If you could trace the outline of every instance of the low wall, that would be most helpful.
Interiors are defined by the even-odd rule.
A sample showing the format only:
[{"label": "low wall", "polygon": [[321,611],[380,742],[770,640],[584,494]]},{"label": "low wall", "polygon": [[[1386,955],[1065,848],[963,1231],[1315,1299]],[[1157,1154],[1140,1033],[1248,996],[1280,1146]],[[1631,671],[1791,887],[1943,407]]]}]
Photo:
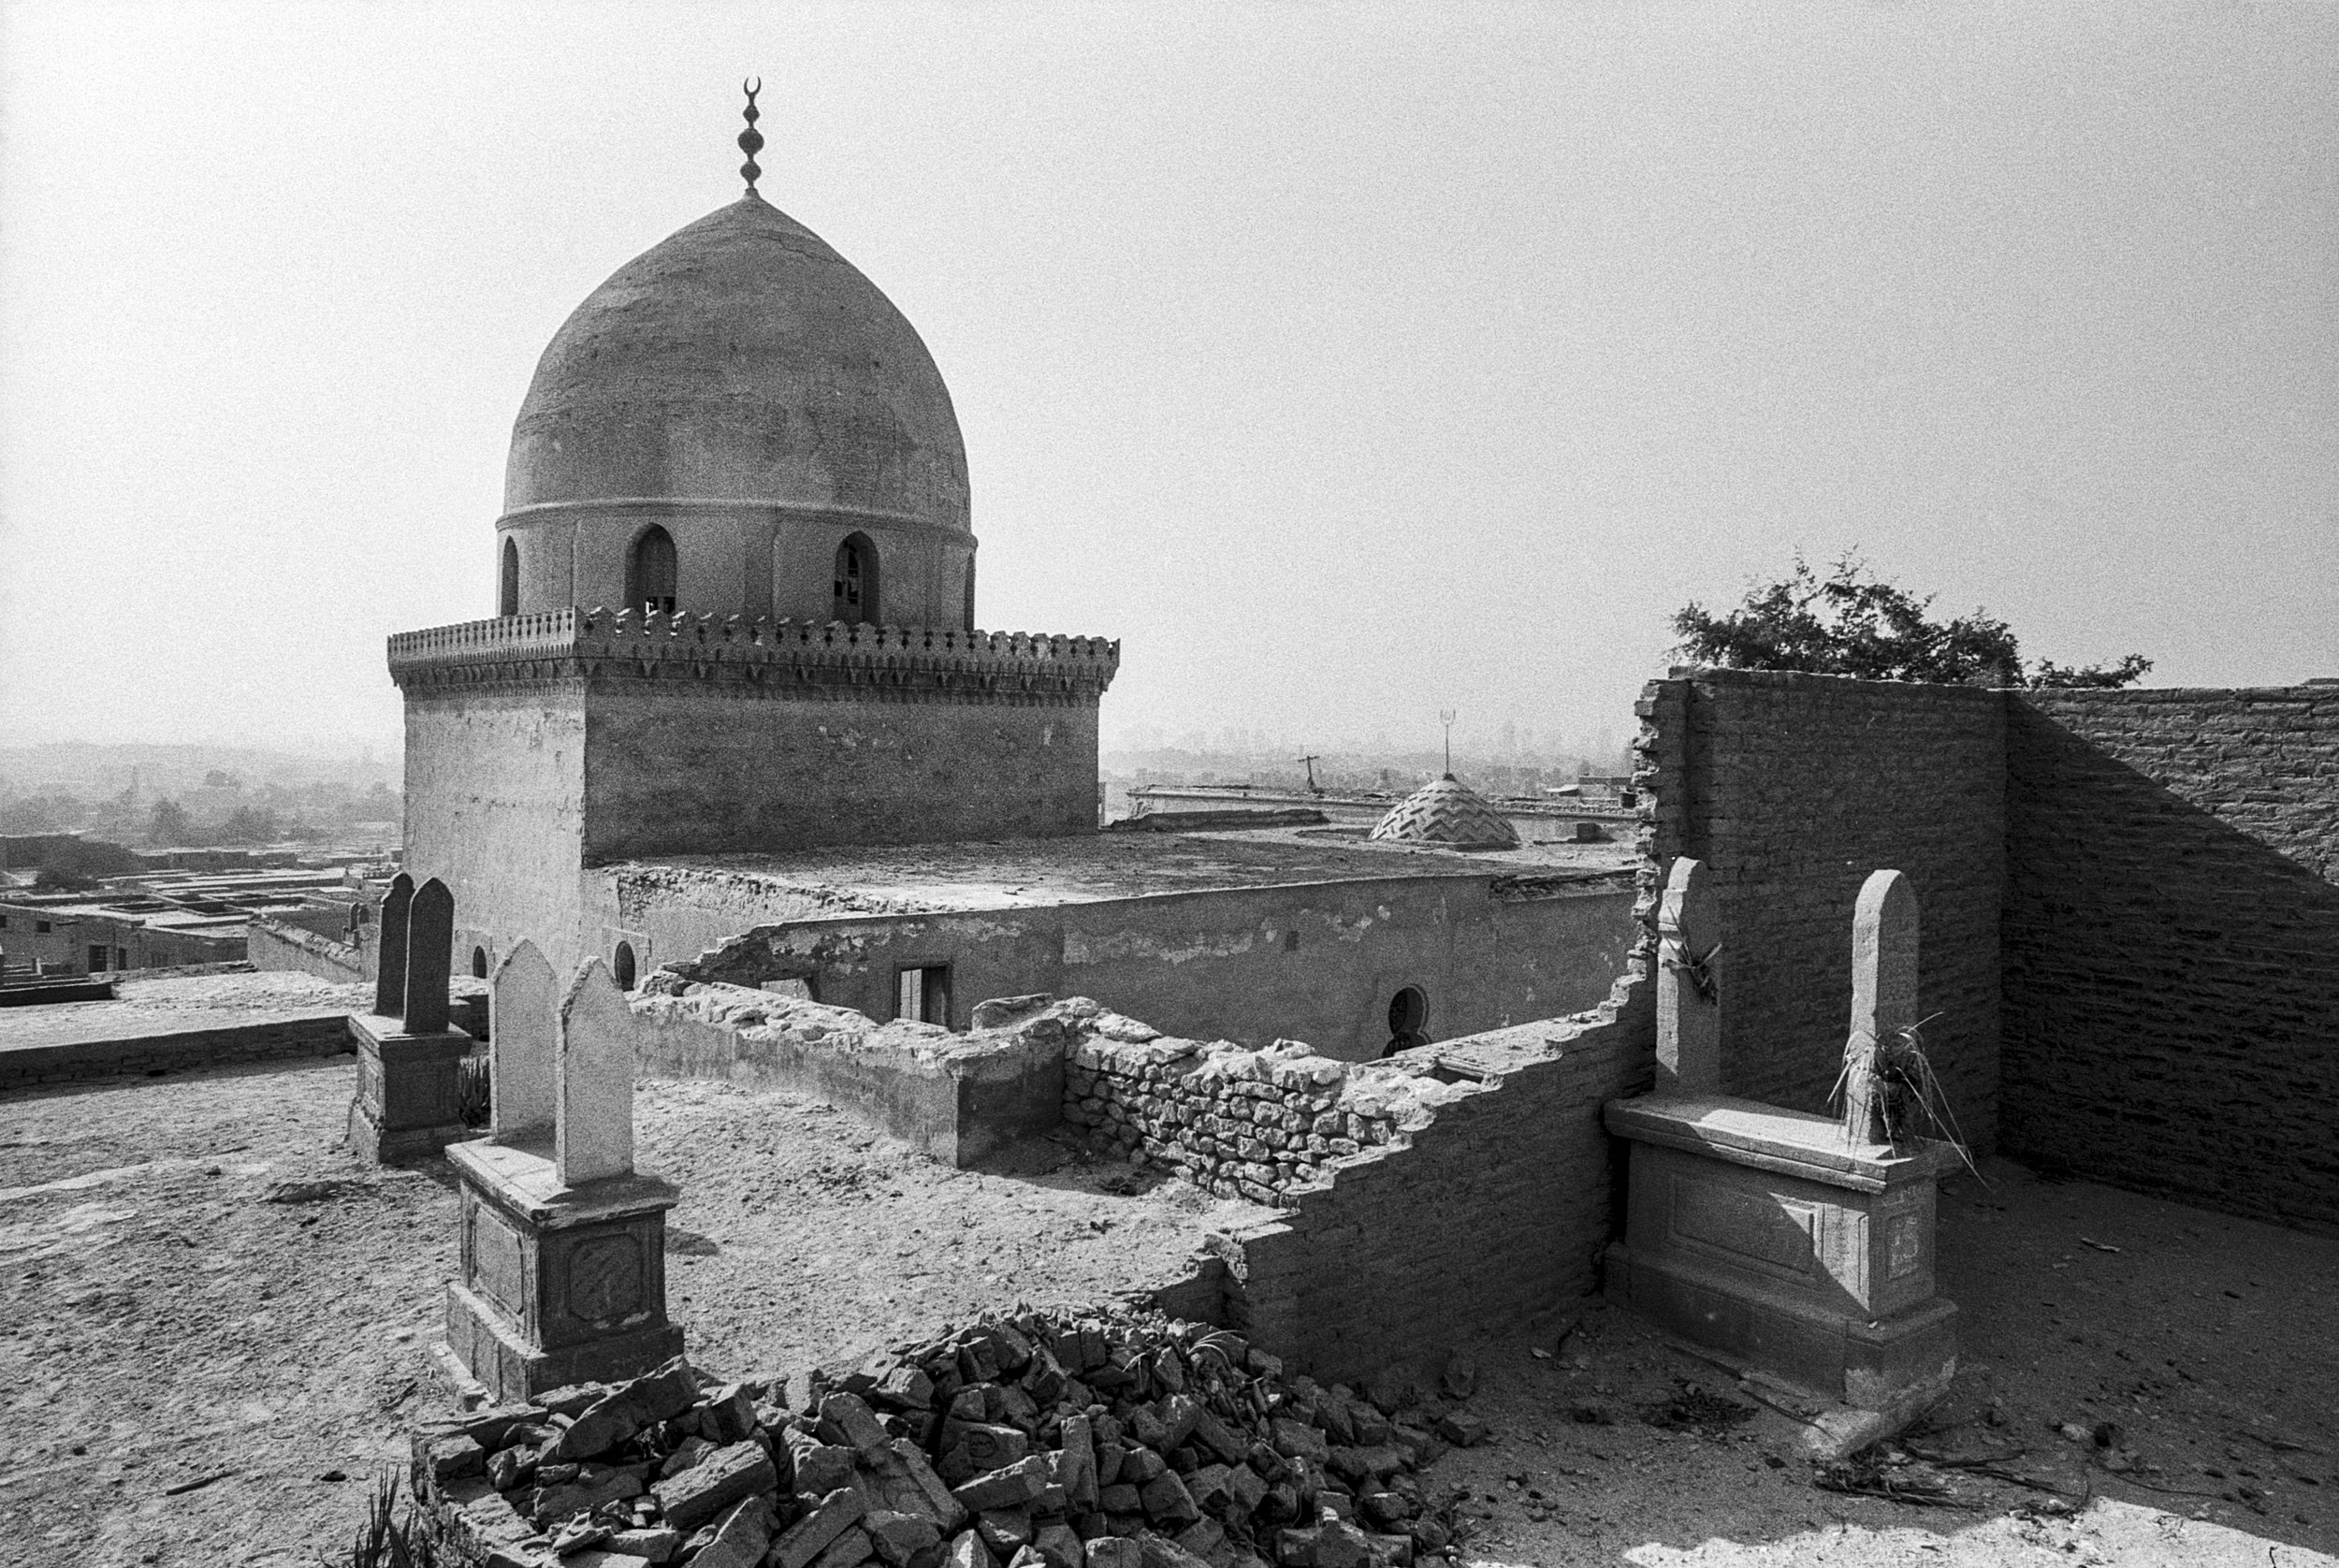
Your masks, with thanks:
[{"label": "low wall", "polygon": [[1288,1215],[1225,1241],[1232,1285],[1227,1313],[1258,1343],[1322,1380],[1359,1381],[1385,1366],[1419,1366],[1444,1347],[1480,1331],[1513,1330],[1596,1289],[1601,1252],[1612,1235],[1620,1178],[1600,1112],[1607,1099],[1647,1089],[1653,1064],[1654,1009],[1644,984],[1629,980],[1595,1012],[1423,1049],[1440,1074],[1467,1069],[1483,1075],[1465,1092],[1405,1116],[1388,1141],[1329,1162],[1327,1183],[1290,1191]]},{"label": "low wall", "polygon": [[2339,1227],[2339,1153],[2329,1133],[2339,1083],[2339,686],[2244,690],[2172,690],[2020,693],[2010,699],[2007,896],[2003,925],[2003,1143],[2031,1162],[2235,1212],[2325,1228]]},{"label": "low wall", "polygon": [[347,1015],[336,1013],[270,1023],[39,1046],[25,1046],[0,1051],[0,1093],[134,1074],[155,1075],[166,1072],[343,1053],[353,1050]]},{"label": "low wall", "polygon": [[366,951],[355,945],[340,942],[299,927],[272,920],[255,917],[247,928],[247,958],[254,968],[261,970],[285,970],[302,972],[339,981],[369,982],[373,977]]},{"label": "low wall", "polygon": [[1338,1162],[1425,1126],[1440,1106],[1481,1089],[1475,1082],[1446,1082],[1434,1076],[1434,1047],[1403,1053],[1384,1063],[1347,1065],[1287,1040],[1259,1051],[1164,1037],[1126,1020],[1109,1017],[1073,1046],[1065,1069],[1064,1119],[1098,1147],[1123,1158],[1143,1156],[1171,1169],[1193,1184],[1222,1196],[1275,1205],[1330,1181]]},{"label": "low wall", "polygon": [[859,1012],[732,985],[690,983],[663,973],[653,976],[632,1005],[637,1029],[637,1071],[649,1077],[712,1079],[811,1094],[850,1111],[936,1158],[961,1169],[1058,1125],[1067,1040],[1047,1026],[953,1034],[937,1025],[906,1022],[877,1024]]}]

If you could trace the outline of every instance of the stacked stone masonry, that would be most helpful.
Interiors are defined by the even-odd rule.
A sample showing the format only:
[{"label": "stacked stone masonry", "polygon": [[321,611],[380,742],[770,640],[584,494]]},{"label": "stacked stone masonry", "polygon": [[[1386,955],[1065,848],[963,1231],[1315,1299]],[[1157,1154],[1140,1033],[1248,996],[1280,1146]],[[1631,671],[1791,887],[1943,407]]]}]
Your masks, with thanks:
[{"label": "stacked stone masonry", "polygon": [[1108,1013],[1096,1021],[1097,1033],[1075,1045],[1067,1060],[1064,1118],[1101,1150],[1165,1164],[1205,1191],[1272,1205],[1327,1183],[1339,1162],[1407,1139],[1432,1120],[1439,1108],[1484,1089],[1478,1082],[1440,1082],[1431,1053],[1413,1052],[1386,1063],[1353,1064],[1324,1057],[1300,1042],[1282,1041],[1259,1051],[1159,1037],[1147,1027]]},{"label": "stacked stone masonry", "polygon": [[2339,1158],[2329,1131],[2339,1079],[2339,686],[2266,690],[2027,692],[2011,700],[2007,791],[2010,853],[2004,918],[2004,1146],[2027,1160],[2239,1212],[2323,1227],[2339,1227]]}]

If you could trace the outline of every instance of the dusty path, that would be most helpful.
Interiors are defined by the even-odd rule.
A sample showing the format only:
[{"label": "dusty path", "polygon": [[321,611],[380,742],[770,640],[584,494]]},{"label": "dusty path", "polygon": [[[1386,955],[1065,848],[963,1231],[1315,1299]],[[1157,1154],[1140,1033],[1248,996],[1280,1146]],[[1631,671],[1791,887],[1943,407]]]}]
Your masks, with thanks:
[{"label": "dusty path", "polygon": [[[1945,1430],[1921,1441],[1959,1452],[2023,1451],[2007,1465],[2073,1499],[2076,1519],[2021,1511],[2053,1494],[1953,1474],[1959,1508],[1926,1509],[1815,1489],[1789,1417],[1767,1411],[1719,1435],[1659,1430],[1647,1410],[1688,1383],[1736,1398],[1732,1380],[1599,1309],[1555,1356],[1550,1334],[1479,1346],[1481,1387],[1469,1404],[1495,1428],[1495,1444],[1448,1457],[1427,1478],[1468,1489],[1483,1525],[1463,1561],[1547,1564],[2307,1564],[2339,1544],[2339,1377],[2326,1348],[2339,1286],[2339,1243],[1998,1166],[1992,1189],[1954,1182],[1943,1201],[1943,1281],[1964,1314],[1965,1370]],[[14,1561],[305,1568],[358,1517],[363,1479],[437,1398],[422,1354],[452,1262],[454,1204],[443,1171],[369,1173],[336,1149],[353,1070],[345,1059],[0,1100],[0,1515]],[[1134,1198],[1096,1191],[1111,1169],[1075,1166],[1032,1180],[949,1172],[826,1107],[715,1083],[646,1083],[638,1096],[642,1163],[679,1181],[670,1298],[705,1364],[758,1376],[856,1359],[893,1338],[1015,1302],[1093,1299],[1173,1274],[1210,1225],[1246,1213],[1171,1184]],[[2052,1429],[2115,1420],[2140,1469],[2122,1476]],[[316,1202],[264,1202],[271,1183],[326,1178],[350,1183]]]}]

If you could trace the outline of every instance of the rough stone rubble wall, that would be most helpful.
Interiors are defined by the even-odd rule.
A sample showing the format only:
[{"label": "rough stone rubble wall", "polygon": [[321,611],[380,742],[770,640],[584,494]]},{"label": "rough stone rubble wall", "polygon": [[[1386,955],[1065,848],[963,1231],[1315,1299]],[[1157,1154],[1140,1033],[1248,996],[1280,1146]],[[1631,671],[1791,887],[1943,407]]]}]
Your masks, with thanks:
[{"label": "rough stone rubble wall", "polygon": [[1142,1154],[1212,1193],[1272,1204],[1329,1182],[1335,1163],[1428,1125],[1438,1108],[1483,1089],[1475,1082],[1442,1083],[1432,1073],[1434,1052],[1417,1051],[1387,1063],[1351,1064],[1322,1056],[1300,1042],[1281,1041],[1262,1051],[1167,1038],[1108,1014],[1101,1026],[1134,1038],[1090,1035],[1073,1047],[1066,1066],[1064,1120],[1100,1148],[1126,1158]]},{"label": "rough stone rubble wall", "polygon": [[1911,878],[1920,906],[1923,1039],[1965,1135],[1985,1150],[1996,1139],[1999,1042],[1998,916],[2006,866],[2005,694],[1992,690],[1791,674],[1704,670],[1649,684],[1637,708],[1645,721],[1634,783],[1649,794],[1645,877],[1678,854],[1706,860],[1719,887],[1724,946],[1718,961],[1723,1009],[1722,1071],[1727,1093],[1823,1113],[1838,1073],[1850,1014],[1852,922],[1859,888],[1872,870],[1896,867]]},{"label": "rough stone rubble wall", "polygon": [[2020,1157],[2132,1186],[2191,1198],[2221,1209],[2327,1227],[2339,1225],[2339,1152],[2330,1133],[2339,1078],[2339,686],[2265,690],[2030,692],[2011,699],[2007,791],[2010,855],[2005,914],[2003,1144]]}]

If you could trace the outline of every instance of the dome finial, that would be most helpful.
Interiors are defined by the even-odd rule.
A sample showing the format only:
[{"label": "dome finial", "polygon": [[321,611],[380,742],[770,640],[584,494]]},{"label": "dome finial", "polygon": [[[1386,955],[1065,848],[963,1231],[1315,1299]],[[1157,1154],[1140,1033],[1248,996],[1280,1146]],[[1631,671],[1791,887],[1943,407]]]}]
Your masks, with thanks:
[{"label": "dome finial", "polygon": [[737,138],[737,144],[748,156],[740,170],[746,181],[746,196],[757,196],[756,184],[762,171],[755,160],[755,155],[765,145],[764,139],[755,126],[760,115],[755,100],[761,89],[761,77],[743,80],[743,90],[748,99],[742,114],[748,125]]}]

